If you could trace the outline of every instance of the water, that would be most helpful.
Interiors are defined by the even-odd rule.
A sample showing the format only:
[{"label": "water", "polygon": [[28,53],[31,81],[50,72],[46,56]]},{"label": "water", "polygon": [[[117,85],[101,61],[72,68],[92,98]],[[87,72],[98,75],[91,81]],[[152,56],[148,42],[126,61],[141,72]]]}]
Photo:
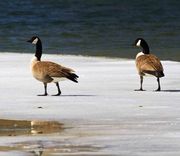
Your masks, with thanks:
[{"label": "water", "polygon": [[37,35],[43,40],[43,45],[44,53],[67,54],[116,57],[129,58],[134,58],[138,49],[132,47],[131,45],[137,37],[142,37],[146,39],[150,46],[152,53],[154,53],[162,59],[173,60],[180,60],[180,1],[174,0],[148,0],[144,1],[132,0],[45,0],[10,0],[6,1],[0,0],[0,52],[34,52],[34,48],[29,44],[25,42],[28,39],[33,35]]}]

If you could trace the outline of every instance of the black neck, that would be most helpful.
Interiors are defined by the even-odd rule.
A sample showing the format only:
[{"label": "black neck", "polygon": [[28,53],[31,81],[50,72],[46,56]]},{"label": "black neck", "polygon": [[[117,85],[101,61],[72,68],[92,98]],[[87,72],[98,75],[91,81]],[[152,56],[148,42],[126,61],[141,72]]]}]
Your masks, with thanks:
[{"label": "black neck", "polygon": [[40,40],[39,39],[36,45],[36,49],[35,56],[36,56],[38,61],[42,60],[41,59],[42,51],[42,44]]},{"label": "black neck", "polygon": [[143,52],[145,54],[149,54],[150,53],[148,44],[146,43],[145,42],[142,46]]}]

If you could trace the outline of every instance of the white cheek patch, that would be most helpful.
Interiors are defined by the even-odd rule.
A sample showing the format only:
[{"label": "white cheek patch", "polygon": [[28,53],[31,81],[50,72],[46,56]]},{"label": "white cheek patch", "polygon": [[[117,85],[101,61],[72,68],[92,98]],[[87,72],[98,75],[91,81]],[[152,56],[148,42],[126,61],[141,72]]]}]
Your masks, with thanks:
[{"label": "white cheek patch", "polygon": [[141,40],[139,40],[136,45],[137,46],[139,47],[141,43]]},{"label": "white cheek patch", "polygon": [[38,40],[38,38],[34,39],[35,40],[31,43],[33,44],[37,44]]}]

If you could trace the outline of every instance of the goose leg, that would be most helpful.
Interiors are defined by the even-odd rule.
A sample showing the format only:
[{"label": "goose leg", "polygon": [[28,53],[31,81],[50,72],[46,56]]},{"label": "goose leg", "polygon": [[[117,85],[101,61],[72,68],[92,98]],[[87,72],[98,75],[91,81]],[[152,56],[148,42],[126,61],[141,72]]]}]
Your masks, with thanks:
[{"label": "goose leg", "polygon": [[61,91],[59,85],[58,81],[57,83],[56,81],[57,90],[58,88],[58,93],[52,96],[57,96],[61,95]]},{"label": "goose leg", "polygon": [[143,81],[143,76],[140,76],[140,89],[136,89],[135,91],[144,91],[142,87]]},{"label": "goose leg", "polygon": [[47,92],[47,83],[43,83],[44,85],[44,87],[45,93],[43,94],[37,96],[47,96],[48,95]]},{"label": "goose leg", "polygon": [[161,91],[160,80],[158,76],[157,80],[158,84],[158,89],[155,91]]}]

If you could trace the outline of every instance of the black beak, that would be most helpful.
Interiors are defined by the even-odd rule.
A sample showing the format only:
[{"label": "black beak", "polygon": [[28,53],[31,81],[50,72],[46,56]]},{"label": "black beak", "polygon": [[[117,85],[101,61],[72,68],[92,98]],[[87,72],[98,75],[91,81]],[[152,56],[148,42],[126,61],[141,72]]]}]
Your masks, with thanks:
[{"label": "black beak", "polygon": [[27,40],[27,42],[31,43],[31,40]]}]

